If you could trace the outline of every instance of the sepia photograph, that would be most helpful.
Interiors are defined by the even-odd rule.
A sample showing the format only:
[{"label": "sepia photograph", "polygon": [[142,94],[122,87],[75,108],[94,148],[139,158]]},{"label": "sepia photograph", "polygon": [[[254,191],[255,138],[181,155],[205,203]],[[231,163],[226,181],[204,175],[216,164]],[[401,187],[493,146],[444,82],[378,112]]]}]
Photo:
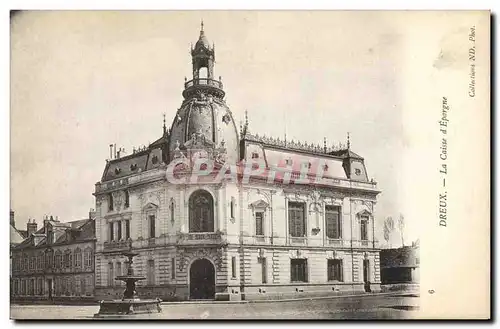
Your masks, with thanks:
[{"label": "sepia photograph", "polygon": [[[461,284],[471,279],[455,274],[444,286],[439,263],[452,273],[461,271],[454,255],[443,261],[439,253],[457,247],[446,235],[466,229],[466,215],[476,218],[478,226],[470,236],[471,247],[486,250],[489,235],[479,242],[476,237],[489,231],[489,202],[470,207],[466,201],[489,194],[489,176],[476,179],[473,196],[462,196],[458,179],[460,166],[475,162],[485,176],[489,170],[489,102],[489,84],[489,12],[293,11],[109,11],[13,10],[10,14],[10,314],[11,320],[96,320],[251,319],[397,320],[450,317],[489,318],[489,277],[472,292]],[[478,138],[476,160],[462,160],[457,130],[464,139]],[[458,308],[439,308],[439,298],[477,304],[467,314]],[[474,123],[460,116],[462,99],[476,106]],[[489,256],[475,261],[487,263],[472,267],[482,278],[489,274]],[[415,89],[416,75],[422,75],[425,92]],[[422,39],[430,28],[436,36]],[[454,90],[440,94],[444,85]],[[426,306],[442,313],[424,312]],[[433,100],[430,107],[422,99]]]}]

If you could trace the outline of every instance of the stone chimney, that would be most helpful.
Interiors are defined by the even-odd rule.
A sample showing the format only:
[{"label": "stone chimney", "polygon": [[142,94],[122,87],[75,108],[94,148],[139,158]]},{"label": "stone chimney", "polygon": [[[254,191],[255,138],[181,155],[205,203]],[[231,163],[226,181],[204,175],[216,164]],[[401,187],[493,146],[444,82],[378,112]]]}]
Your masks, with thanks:
[{"label": "stone chimney", "polygon": [[10,210],[10,225],[14,227],[15,229],[15,216],[14,211]]},{"label": "stone chimney", "polygon": [[27,225],[27,235],[30,236],[37,231],[37,224],[34,218],[32,221],[29,218]]}]

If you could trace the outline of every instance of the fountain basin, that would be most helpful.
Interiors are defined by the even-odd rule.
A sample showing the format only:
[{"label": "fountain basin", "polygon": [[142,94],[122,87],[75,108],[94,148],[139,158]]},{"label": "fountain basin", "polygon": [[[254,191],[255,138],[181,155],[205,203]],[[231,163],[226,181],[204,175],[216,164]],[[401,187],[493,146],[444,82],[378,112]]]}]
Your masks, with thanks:
[{"label": "fountain basin", "polygon": [[94,317],[115,317],[123,315],[126,316],[137,314],[160,313],[162,311],[160,306],[161,300],[159,299],[126,299],[122,300],[110,300],[108,301],[104,300],[100,302],[100,307],[99,312],[94,315]]}]

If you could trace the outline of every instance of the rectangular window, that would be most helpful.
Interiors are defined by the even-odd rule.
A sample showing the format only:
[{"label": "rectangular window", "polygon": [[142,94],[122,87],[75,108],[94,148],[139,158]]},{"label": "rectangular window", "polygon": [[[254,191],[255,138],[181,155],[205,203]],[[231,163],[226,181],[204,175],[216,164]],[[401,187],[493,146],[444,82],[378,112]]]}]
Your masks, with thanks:
[{"label": "rectangular window", "polygon": [[305,259],[291,259],[291,281],[294,282],[308,282],[307,264],[307,260]]},{"label": "rectangular window", "polygon": [[[128,261],[126,261],[122,263],[122,275],[127,275],[128,273],[128,266],[127,268]],[[127,283],[123,282],[123,286],[124,285]]]},{"label": "rectangular window", "polygon": [[80,293],[82,296],[85,295],[86,287],[86,283],[84,278],[82,278],[80,282],[81,287],[81,291]]},{"label": "rectangular window", "polygon": [[331,239],[341,239],[341,219],[340,221],[341,208],[337,206],[331,206],[327,205],[325,208],[326,231],[327,237]]},{"label": "rectangular window", "polygon": [[231,261],[232,267],[231,267],[232,269],[232,278],[235,279],[236,277],[236,257],[233,256],[232,259],[232,263]]},{"label": "rectangular window", "polygon": [[305,215],[305,204],[298,202],[289,202],[288,205],[289,227],[289,232],[292,237],[304,237],[306,232]]},{"label": "rectangular window", "polygon": [[74,282],[75,286],[74,293],[77,297],[78,296],[81,294],[81,282],[79,278],[77,277]]},{"label": "rectangular window", "polygon": [[257,212],[255,213],[256,225],[256,235],[258,236],[262,236],[264,235],[263,224],[264,213],[262,212]]},{"label": "rectangular window", "polygon": [[368,221],[366,217],[362,217],[364,218],[361,218],[361,240],[368,240]]},{"label": "rectangular window", "polygon": [[110,222],[109,225],[109,241],[114,241],[114,222]]},{"label": "rectangular window", "polygon": [[342,260],[340,259],[329,259],[327,262],[327,271],[328,281],[338,281],[342,282],[343,280],[343,271]]},{"label": "rectangular window", "polygon": [[262,257],[259,257],[258,260],[261,265],[261,279],[263,284],[266,284],[267,282],[267,263],[266,258]]},{"label": "rectangular window", "polygon": [[81,251],[77,251],[75,254],[75,266],[77,267],[81,267],[82,265],[82,253]]},{"label": "rectangular window", "polygon": [[109,211],[113,211],[114,207],[114,202],[112,194],[110,193],[108,197],[108,209]]},{"label": "rectangular window", "polygon": [[130,206],[130,196],[128,190],[125,190],[125,198],[124,207],[127,208]]},{"label": "rectangular window", "polygon": [[150,238],[154,238],[156,236],[155,231],[155,215],[149,215],[149,236]]},{"label": "rectangular window", "polygon": [[122,240],[122,222],[120,221],[118,222],[117,223],[117,240],[120,241]]},{"label": "rectangular window", "polygon": [[154,285],[155,283],[155,269],[154,260],[148,260],[147,266],[147,284],[150,285]]},{"label": "rectangular window", "polygon": [[35,287],[35,280],[33,279],[30,280],[30,285],[29,287],[30,293],[28,294],[33,295],[34,295]]},{"label": "rectangular window", "polygon": [[[117,262],[116,265],[116,277],[121,276],[122,274],[122,269],[121,262]],[[115,280],[118,285],[122,285],[122,281]]]},{"label": "rectangular window", "polygon": [[176,277],[176,263],[175,258],[171,258],[171,278],[174,280]]},{"label": "rectangular window", "polygon": [[109,263],[108,266],[109,270],[108,271],[108,286],[114,286],[114,270],[113,263]]},{"label": "rectangular window", "polygon": [[235,217],[234,211],[235,205],[235,201],[233,197],[231,198],[230,209],[230,218],[234,219]]},{"label": "rectangular window", "polygon": [[130,239],[130,220],[126,220],[125,223],[125,237],[127,240]]}]

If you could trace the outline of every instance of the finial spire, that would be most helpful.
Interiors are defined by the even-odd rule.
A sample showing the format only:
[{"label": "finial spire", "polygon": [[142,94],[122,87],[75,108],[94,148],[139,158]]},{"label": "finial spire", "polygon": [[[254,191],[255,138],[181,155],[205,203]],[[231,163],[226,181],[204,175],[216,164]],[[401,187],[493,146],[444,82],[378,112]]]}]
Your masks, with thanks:
[{"label": "finial spire", "polygon": [[202,18],[201,20],[201,28],[200,32],[204,32],[204,23]]},{"label": "finial spire", "polygon": [[163,134],[166,135],[166,115],[167,114],[163,113]]},{"label": "finial spire", "polygon": [[324,153],[327,153],[327,142],[326,137],[324,137],[323,144]]},{"label": "finial spire", "polygon": [[248,124],[249,126],[248,117],[248,112],[249,111],[245,110],[245,122],[243,128],[243,135],[246,135],[248,131]]},{"label": "finial spire", "polygon": [[347,132],[347,149],[350,150],[350,134],[351,133]]}]

